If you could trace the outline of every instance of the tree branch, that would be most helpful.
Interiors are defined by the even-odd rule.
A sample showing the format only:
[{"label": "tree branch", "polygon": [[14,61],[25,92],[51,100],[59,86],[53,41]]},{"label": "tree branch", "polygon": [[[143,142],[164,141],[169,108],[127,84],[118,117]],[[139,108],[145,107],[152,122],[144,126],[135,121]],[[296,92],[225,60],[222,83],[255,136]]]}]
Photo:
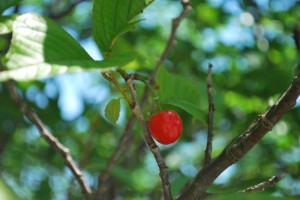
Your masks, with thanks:
[{"label": "tree branch", "polygon": [[298,53],[300,53],[300,23],[299,23],[295,25],[294,30],[293,36],[295,41],[295,43]]},{"label": "tree branch", "polygon": [[248,151],[252,149],[254,145],[258,143],[266,133],[270,131],[275,124],[279,121],[281,117],[295,106],[296,100],[300,93],[300,72],[298,72],[292,83],[277,102],[276,104],[271,107],[263,114],[259,116],[254,121],[245,132],[233,139],[233,140],[224,150],[219,156],[208,165],[199,171],[197,175],[191,184],[186,191],[184,191],[178,199],[181,200],[202,199],[208,186],[227,168],[233,164],[241,159]]},{"label": "tree branch", "polygon": [[266,181],[263,182],[247,188],[244,190],[238,191],[242,193],[247,192],[261,192],[265,190],[266,188],[274,186],[274,185],[284,178],[284,176],[272,176],[271,178]]},{"label": "tree branch", "polygon": [[54,5],[56,1],[53,1],[55,2],[51,4],[49,9],[50,11],[49,18],[51,18],[55,20],[58,20],[65,16],[71,11],[79,4],[87,0],[78,0],[74,2],[67,6],[65,9],[58,13],[54,13],[53,10],[54,9],[51,9]]},{"label": "tree branch", "polygon": [[204,166],[207,166],[211,161],[212,146],[213,136],[213,126],[214,112],[215,110],[213,97],[212,92],[212,64],[209,64],[208,69],[207,85],[208,103],[208,124],[207,139],[207,143],[206,147],[205,154]]},{"label": "tree branch", "polygon": [[14,84],[12,81],[8,81],[6,84],[7,87],[11,97],[13,100],[19,107],[22,113],[36,126],[39,131],[41,135],[48,143],[53,149],[62,155],[64,159],[66,164],[72,172],[82,189],[82,191],[84,195],[86,200],[91,200],[91,197],[92,191],[84,177],[82,172],[77,166],[70,153],[70,150],[67,148],[55,137],[53,135],[46,127],[46,126],[39,117],[33,110],[28,107],[24,100],[20,97]]},{"label": "tree branch", "polygon": [[108,181],[113,168],[113,167],[119,159],[123,152],[126,148],[127,147],[126,145],[128,140],[132,134],[132,130],[135,122],[135,117],[133,114],[129,119],[127,123],[126,127],[119,141],[117,149],[115,151],[112,156],[109,160],[105,168],[101,173],[98,178],[98,188],[96,194],[96,198],[100,199],[104,199],[105,196],[108,189]]},{"label": "tree branch", "polygon": [[172,200],[172,196],[171,193],[167,167],[164,160],[159,148],[154,141],[150,134],[149,128],[144,118],[140,105],[138,101],[137,94],[135,88],[135,86],[132,79],[131,78],[127,80],[126,81],[130,89],[130,91],[135,102],[135,107],[131,108],[139,122],[142,127],[144,135],[145,140],[147,144],[155,158],[159,168],[160,172],[160,176],[161,178],[164,197],[165,200]]},{"label": "tree branch", "polygon": [[157,73],[162,63],[166,60],[169,55],[175,44],[175,39],[178,28],[181,22],[184,18],[192,9],[192,8],[190,5],[190,0],[181,0],[182,6],[183,6],[183,10],[182,11],[178,17],[172,20],[172,24],[171,33],[165,48],[164,51],[161,56],[158,60],[152,74],[150,81],[150,85],[152,85],[152,86],[156,84],[156,79]]}]

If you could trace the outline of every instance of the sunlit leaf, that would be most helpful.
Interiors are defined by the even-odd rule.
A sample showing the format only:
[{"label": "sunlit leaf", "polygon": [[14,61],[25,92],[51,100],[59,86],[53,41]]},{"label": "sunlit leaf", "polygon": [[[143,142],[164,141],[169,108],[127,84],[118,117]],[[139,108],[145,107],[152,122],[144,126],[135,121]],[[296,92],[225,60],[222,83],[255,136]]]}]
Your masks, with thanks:
[{"label": "sunlit leaf", "polygon": [[104,71],[113,69],[109,67],[121,66],[128,63],[132,59],[131,56],[125,56],[113,57],[107,60],[99,61],[94,61],[75,39],[71,37],[68,33],[52,20],[30,13],[18,16],[13,24],[13,36],[9,50],[3,60],[4,66],[7,70],[0,73],[0,81],[4,81],[8,79],[12,79],[25,81],[35,79],[37,79],[64,73],[84,71]]},{"label": "sunlit leaf", "polygon": [[116,99],[114,99],[110,100],[110,101],[107,105],[105,109],[105,115],[108,120],[114,125],[116,125],[116,123],[119,118],[121,105],[120,104],[120,98]]},{"label": "sunlit leaf", "polygon": [[14,200],[18,199],[14,193],[12,191],[8,185],[0,179],[0,197],[1,199],[10,200]]},{"label": "sunlit leaf", "polygon": [[65,60],[92,60],[92,59],[76,40],[69,35],[68,33],[52,20],[42,17],[32,13],[30,13],[19,16],[13,24],[13,34],[12,43],[9,50],[4,59],[5,67],[9,69],[13,69],[35,64],[44,63],[54,63]]},{"label": "sunlit leaf", "polygon": [[153,1],[137,0],[124,0],[120,1],[116,0],[95,0],[93,8],[93,35],[98,45],[104,53],[109,53],[117,39],[120,35],[132,29],[136,24],[139,20],[133,20],[137,15],[143,12],[143,9]]},{"label": "sunlit leaf", "polygon": [[7,16],[0,16],[0,35],[2,34],[6,34],[11,32],[12,30],[13,23],[17,16],[18,15],[11,15]]},{"label": "sunlit leaf", "polygon": [[112,70],[116,68],[110,66],[121,66],[129,63],[132,59],[129,55],[128,57],[122,56],[117,57],[112,57],[108,59],[100,61],[88,60],[65,60],[58,62],[54,64],[48,63],[41,63],[29,65],[22,67],[14,69],[3,71],[0,72],[0,82],[5,81],[9,79],[13,79],[19,81],[27,81],[34,80],[56,75],[67,73],[87,72],[88,71],[102,72],[108,70]]}]

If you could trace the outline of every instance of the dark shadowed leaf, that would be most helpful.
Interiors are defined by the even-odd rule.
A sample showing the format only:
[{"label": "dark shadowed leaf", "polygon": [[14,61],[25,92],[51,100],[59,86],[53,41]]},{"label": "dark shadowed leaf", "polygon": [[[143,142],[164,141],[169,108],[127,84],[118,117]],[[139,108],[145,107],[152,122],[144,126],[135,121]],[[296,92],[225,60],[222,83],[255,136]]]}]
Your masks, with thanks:
[{"label": "dark shadowed leaf", "polygon": [[178,99],[173,99],[169,98],[171,99],[162,99],[160,100],[162,104],[166,104],[175,106],[184,110],[190,114],[194,117],[200,120],[202,120],[205,116],[205,115],[204,111],[199,108],[200,107],[196,105],[189,102],[189,101]]},{"label": "dark shadowed leaf", "polygon": [[200,93],[200,88],[197,83],[190,79],[173,74],[169,73],[166,69],[162,68],[159,71],[158,76],[157,83],[160,87],[158,94],[161,104],[167,104],[172,105],[182,109],[189,113],[193,116],[198,119],[203,119],[204,115],[204,109],[199,104],[201,92]]}]

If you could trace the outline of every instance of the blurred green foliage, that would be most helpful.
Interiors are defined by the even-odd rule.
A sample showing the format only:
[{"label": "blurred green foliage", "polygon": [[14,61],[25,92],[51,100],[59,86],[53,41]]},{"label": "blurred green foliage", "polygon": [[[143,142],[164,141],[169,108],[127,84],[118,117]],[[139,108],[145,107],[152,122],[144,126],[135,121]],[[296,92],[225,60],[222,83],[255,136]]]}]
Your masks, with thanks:
[{"label": "blurred green foliage", "polygon": [[[156,93],[162,101],[162,107],[176,109],[183,118],[184,126],[183,136],[176,144],[168,146],[160,146],[168,164],[173,195],[178,195],[183,187],[197,172],[202,167],[206,140],[206,119],[207,105],[206,82],[208,63],[213,63],[213,91],[216,109],[214,130],[213,155],[217,156],[230,141],[234,137],[244,131],[255,117],[263,112],[280,97],[293,78],[299,58],[292,36],[294,25],[300,21],[300,1],[254,0],[239,1],[211,0],[202,1],[192,0],[193,11],[186,17],[179,27],[176,45],[164,65],[165,70],[160,83],[161,90]],[[90,185],[95,188],[97,184],[97,178],[115,149],[131,112],[126,104],[122,103],[120,117],[115,127],[109,123],[104,114],[105,106],[111,99],[121,97],[117,90],[97,73],[81,73],[50,78],[39,81],[17,82],[21,94],[39,115],[56,137],[69,148],[86,176]],[[73,179],[62,158],[40,137],[38,132],[20,112],[9,96],[5,85],[0,83],[0,191],[13,199],[70,199],[82,199],[81,189]],[[274,175],[283,173],[287,176],[272,188],[268,188],[263,194],[253,194],[250,199],[267,199],[271,195],[286,198],[300,198],[300,109],[298,104],[240,161],[226,170],[209,189],[209,192],[234,192],[263,181]],[[156,0],[139,18],[143,20],[130,32],[123,35],[115,45],[112,54],[131,52],[136,55],[136,61],[126,66],[126,70],[150,75],[157,60],[164,48],[171,29],[171,20],[179,14],[181,6],[179,1],[169,0]],[[137,124],[121,158],[114,167],[110,183],[116,196],[125,199],[159,199],[161,190],[156,162],[144,143],[140,127]],[[92,56],[100,56],[91,37],[92,33],[91,20],[92,2],[87,0],[79,4],[66,15],[55,19],[81,43]],[[20,13],[31,11],[47,16],[55,16],[75,1],[70,0],[60,1],[48,1],[22,0],[18,8]],[[0,36],[0,57],[6,52],[9,39],[8,35]],[[153,101],[144,110],[146,116],[153,111]],[[177,102],[163,102],[163,97],[176,97]],[[222,197],[222,194],[214,199],[240,199],[240,196]],[[140,97],[145,86],[139,83],[138,88]],[[178,100],[190,102],[185,106],[178,106]],[[194,115],[193,105],[202,112]],[[13,7],[3,13],[6,14],[13,12]]]}]

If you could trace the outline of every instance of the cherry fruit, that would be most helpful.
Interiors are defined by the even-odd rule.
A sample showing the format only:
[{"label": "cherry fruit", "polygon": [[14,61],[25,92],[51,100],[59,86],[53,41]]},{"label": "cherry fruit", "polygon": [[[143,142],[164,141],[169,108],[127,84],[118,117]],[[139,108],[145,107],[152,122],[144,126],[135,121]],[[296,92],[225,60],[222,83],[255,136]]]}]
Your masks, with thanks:
[{"label": "cherry fruit", "polygon": [[171,110],[166,110],[154,115],[150,118],[149,124],[150,132],[153,138],[157,141],[162,144],[170,144],[176,142],[180,136],[182,132],[183,126],[182,121],[180,117],[175,111]]}]

